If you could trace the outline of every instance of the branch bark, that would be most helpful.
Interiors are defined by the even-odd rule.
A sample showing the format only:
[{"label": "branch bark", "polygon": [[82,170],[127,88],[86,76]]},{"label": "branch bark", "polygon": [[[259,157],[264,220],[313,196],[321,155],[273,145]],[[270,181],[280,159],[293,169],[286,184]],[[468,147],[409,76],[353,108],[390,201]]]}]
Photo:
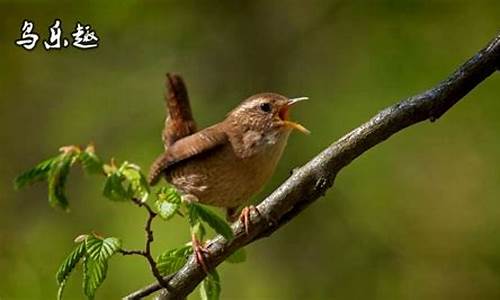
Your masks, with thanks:
[{"label": "branch bark", "polygon": [[[487,45],[487,46],[472,57],[447,78],[434,87],[420,94],[408,98],[381,111],[371,119],[332,144],[301,168],[295,170],[289,178],[257,207],[260,213],[251,215],[252,226],[246,235],[240,221],[232,225],[236,238],[230,242],[225,241],[223,237],[218,236],[208,242],[206,262],[210,268],[214,268],[221,263],[236,250],[259,239],[270,235],[292,219],[309,205],[325,194],[328,189],[332,187],[335,179],[340,170],[366,151],[409,126],[426,120],[435,121],[445,113],[469,92],[499,68],[500,64],[500,34]],[[164,277],[169,284],[169,291],[162,290],[162,299],[182,299],[192,292],[206,275],[192,255],[186,264],[177,273]],[[162,288],[156,282],[127,296],[123,299],[140,299]]]}]

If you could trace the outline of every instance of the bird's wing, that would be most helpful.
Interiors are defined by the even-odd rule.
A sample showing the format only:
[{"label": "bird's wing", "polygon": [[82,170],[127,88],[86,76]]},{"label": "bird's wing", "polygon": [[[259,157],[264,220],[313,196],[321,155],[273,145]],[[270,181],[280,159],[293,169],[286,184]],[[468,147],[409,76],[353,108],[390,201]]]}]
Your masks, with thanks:
[{"label": "bird's wing", "polygon": [[148,180],[151,185],[153,185],[157,183],[163,171],[180,162],[186,160],[210,150],[222,145],[228,141],[228,137],[223,130],[217,130],[215,126],[212,126],[177,141],[166,150],[166,152],[161,155],[155,160],[150,169]]}]

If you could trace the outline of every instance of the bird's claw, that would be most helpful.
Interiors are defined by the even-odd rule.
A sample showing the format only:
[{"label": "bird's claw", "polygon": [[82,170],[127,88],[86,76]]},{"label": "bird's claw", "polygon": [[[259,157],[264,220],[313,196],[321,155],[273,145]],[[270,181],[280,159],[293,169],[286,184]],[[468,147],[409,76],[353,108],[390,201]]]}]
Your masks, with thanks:
[{"label": "bird's claw", "polygon": [[256,213],[256,214],[260,216],[260,213],[257,208],[253,205],[249,205],[249,206],[243,208],[240,215],[239,220],[243,223],[245,231],[245,232],[248,236],[249,232],[250,223],[251,219],[251,215],[252,211]]},{"label": "bird's claw", "polygon": [[195,234],[192,234],[192,245],[193,251],[195,255],[196,261],[208,275],[209,272],[205,259],[205,254],[209,253],[207,249],[202,245],[200,241],[196,238]]}]

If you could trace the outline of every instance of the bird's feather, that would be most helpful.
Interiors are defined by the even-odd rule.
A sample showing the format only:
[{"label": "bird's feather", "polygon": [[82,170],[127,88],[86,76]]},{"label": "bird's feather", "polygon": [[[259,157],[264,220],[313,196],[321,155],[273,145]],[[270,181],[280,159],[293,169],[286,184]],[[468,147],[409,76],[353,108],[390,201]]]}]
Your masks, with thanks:
[{"label": "bird's feather", "polygon": [[177,141],[168,148],[165,153],[159,156],[152,165],[149,174],[148,180],[151,185],[156,184],[163,172],[180,162],[185,161],[222,145],[228,141],[228,137],[224,130],[217,129],[215,125],[183,138]]}]

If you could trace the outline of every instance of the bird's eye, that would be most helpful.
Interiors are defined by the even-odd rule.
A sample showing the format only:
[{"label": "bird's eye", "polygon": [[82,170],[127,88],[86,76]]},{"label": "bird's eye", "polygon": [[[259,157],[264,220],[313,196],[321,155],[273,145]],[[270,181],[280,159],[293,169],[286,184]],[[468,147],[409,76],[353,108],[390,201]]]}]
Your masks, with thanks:
[{"label": "bird's eye", "polygon": [[266,102],[260,104],[260,109],[263,111],[268,113],[271,112],[271,104]]}]

